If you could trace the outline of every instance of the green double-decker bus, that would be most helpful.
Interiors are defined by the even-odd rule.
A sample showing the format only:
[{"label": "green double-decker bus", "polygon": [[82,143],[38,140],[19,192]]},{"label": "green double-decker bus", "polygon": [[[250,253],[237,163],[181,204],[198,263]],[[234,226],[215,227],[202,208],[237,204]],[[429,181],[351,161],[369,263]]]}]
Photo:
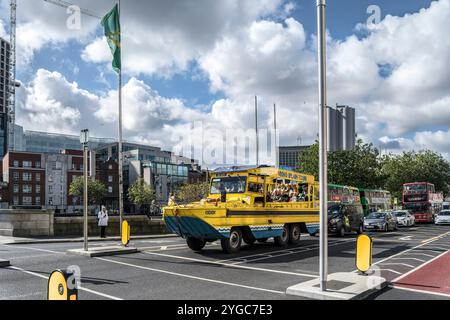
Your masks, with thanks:
[{"label": "green double-decker bus", "polygon": [[360,188],[359,191],[360,191],[361,203],[363,207],[364,212],[365,216],[372,212],[382,210],[387,210],[391,209],[391,196],[390,192],[385,190],[363,189]]}]

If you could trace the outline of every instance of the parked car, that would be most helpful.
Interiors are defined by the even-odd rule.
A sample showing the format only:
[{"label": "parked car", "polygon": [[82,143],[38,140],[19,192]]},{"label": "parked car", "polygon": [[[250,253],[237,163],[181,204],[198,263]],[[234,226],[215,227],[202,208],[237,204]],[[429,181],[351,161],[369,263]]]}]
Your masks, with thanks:
[{"label": "parked car", "polygon": [[399,211],[394,211],[393,214],[396,217],[398,226],[404,226],[406,227],[415,225],[415,217],[407,210],[397,210]]},{"label": "parked car", "polygon": [[436,225],[445,224],[450,224],[450,210],[442,210],[436,215],[435,219],[435,223]]},{"label": "parked car", "polygon": [[340,204],[338,205],[334,205],[328,208],[328,229],[330,233],[338,234],[340,236],[344,236],[348,232],[356,232],[359,234],[363,233],[364,229],[364,218],[363,209],[361,205],[351,204]]},{"label": "parked car", "polygon": [[397,230],[398,226],[397,220],[392,213],[388,212],[371,212],[364,220],[364,230],[373,230],[388,231]]}]

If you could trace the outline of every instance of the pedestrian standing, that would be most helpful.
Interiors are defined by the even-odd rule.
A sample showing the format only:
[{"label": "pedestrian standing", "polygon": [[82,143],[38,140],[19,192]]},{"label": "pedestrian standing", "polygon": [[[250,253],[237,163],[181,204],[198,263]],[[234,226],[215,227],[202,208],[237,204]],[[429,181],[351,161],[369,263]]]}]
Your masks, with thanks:
[{"label": "pedestrian standing", "polygon": [[108,215],[108,211],[107,211],[105,206],[102,206],[101,209],[98,214],[98,225],[100,228],[100,234],[101,238],[106,238],[106,228],[108,225],[108,219],[109,219]]}]

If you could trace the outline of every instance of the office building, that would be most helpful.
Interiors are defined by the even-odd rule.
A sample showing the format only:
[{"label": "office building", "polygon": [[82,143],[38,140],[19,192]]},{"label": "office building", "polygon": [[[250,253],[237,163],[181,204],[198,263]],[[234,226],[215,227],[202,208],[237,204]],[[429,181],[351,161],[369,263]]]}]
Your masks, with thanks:
[{"label": "office building", "polygon": [[8,114],[9,94],[10,62],[10,46],[9,42],[1,38],[0,39],[0,159],[2,159],[8,150]]},{"label": "office building", "polygon": [[299,159],[300,156],[303,151],[309,148],[309,146],[280,146],[279,149],[279,167],[283,169],[298,171]]}]

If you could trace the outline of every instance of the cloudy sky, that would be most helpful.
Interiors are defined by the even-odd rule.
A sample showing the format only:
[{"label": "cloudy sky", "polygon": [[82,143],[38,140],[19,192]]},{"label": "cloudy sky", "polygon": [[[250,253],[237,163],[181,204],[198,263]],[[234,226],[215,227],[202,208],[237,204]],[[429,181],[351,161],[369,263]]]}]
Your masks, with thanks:
[{"label": "cloudy sky", "polygon": [[[273,121],[272,104],[277,103],[281,145],[309,144],[314,141],[318,131],[317,108],[317,84],[315,0],[122,0],[124,127],[126,139],[170,149],[192,133],[193,123],[202,123],[203,127],[218,131],[251,129],[254,125],[254,95],[260,98],[259,124],[261,128],[271,128]],[[329,105],[346,104],[357,109],[357,130],[359,137],[387,151],[393,151],[430,148],[450,157],[450,149],[450,0],[327,0]],[[111,56],[97,18],[82,16],[80,30],[69,29],[66,23],[69,16],[64,9],[40,0],[18,0],[18,78],[22,83],[17,102],[17,121],[24,129],[78,134],[81,128],[89,128],[95,136],[117,137],[117,76],[111,67]],[[115,4],[113,0],[73,0],[72,2],[103,16]],[[0,0],[0,36],[9,37],[9,0]],[[372,19],[377,12],[371,5],[378,6],[381,20]]]}]

